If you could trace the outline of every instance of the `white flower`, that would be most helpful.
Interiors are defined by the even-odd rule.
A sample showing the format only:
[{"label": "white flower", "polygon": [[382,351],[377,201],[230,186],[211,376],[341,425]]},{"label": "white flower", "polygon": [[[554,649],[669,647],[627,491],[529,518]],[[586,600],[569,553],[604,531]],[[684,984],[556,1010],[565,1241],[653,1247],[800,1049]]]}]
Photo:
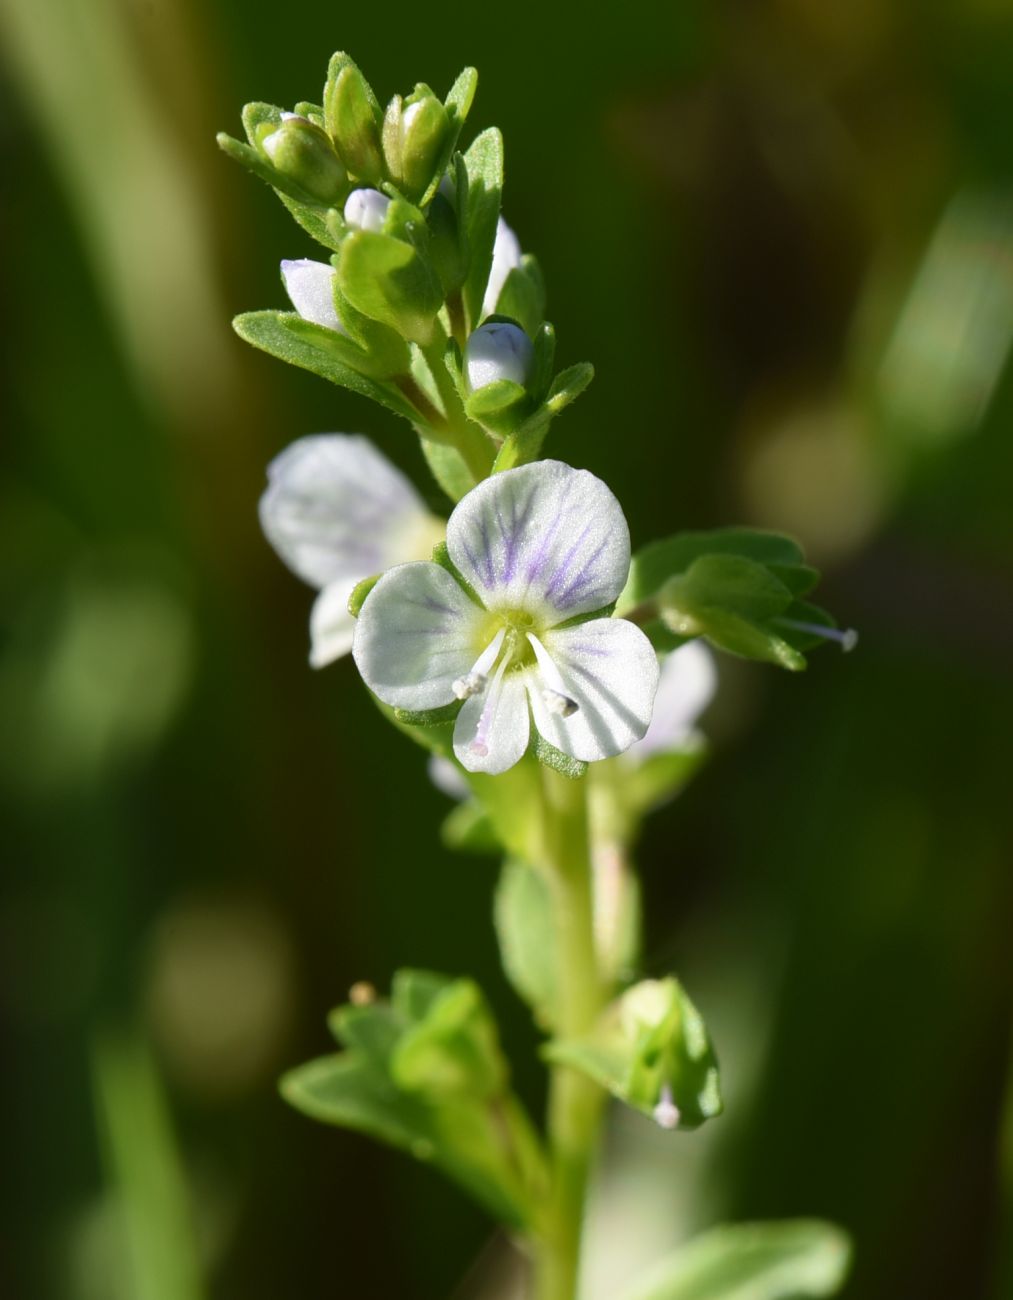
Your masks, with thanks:
[{"label": "white flower", "polygon": [[577,760],[592,761],[619,754],[646,733],[658,679],[658,660],[644,632],[628,621],[608,617],[572,622],[613,602],[624,587],[630,563],[629,533],[620,505],[605,484],[591,474],[555,461],[541,461],[493,476],[479,484],[455,507],[447,527],[448,555],[477,598],[477,604],[449,571],[434,563],[406,563],[387,572],[365,600],[355,631],[353,654],[365,682],[384,703],[417,713],[464,700],[454,730],[454,753],[467,771],[499,774],[513,766],[527,751],[532,724],[551,745]]},{"label": "white flower", "polygon": [[338,317],[335,306],[333,286],[334,269],[330,264],[308,259],[282,260],[280,265],[282,277],[286,291],[296,310],[305,319],[346,336],[348,332]]},{"label": "white flower", "polygon": [[532,343],[522,328],[506,321],[483,324],[468,337],[464,355],[464,366],[469,388],[473,392],[498,380],[508,380],[523,386],[527,381],[533,353]]},{"label": "white flower", "polygon": [[349,226],[377,233],[382,231],[391,200],[379,191],[371,188],[361,188],[352,191],[348,196],[344,208],[344,220]]},{"label": "white flower", "polygon": [[491,268],[483,301],[481,314],[483,318],[494,313],[501,293],[511,270],[520,265],[522,256],[521,249],[517,236],[503,218],[499,216],[496,231]]},{"label": "white flower", "polygon": [[651,721],[645,736],[630,748],[625,755],[626,760],[642,761],[659,752],[692,748],[700,744],[700,738],[695,729],[696,720],[712,700],[717,687],[717,671],[713,654],[703,641],[697,639],[687,643],[668,655],[662,662],[658,687]]},{"label": "white flower", "polygon": [[306,582],[320,590],[311,614],[311,665],[319,668],[350,652],[355,623],[346,606],[356,583],[402,562],[428,556],[442,534],[442,523],[428,511],[411,483],[366,439],[357,435],[329,434],[300,438],[274,459],[268,467],[269,486],[260,500],[260,520],[266,536],[287,566]]}]

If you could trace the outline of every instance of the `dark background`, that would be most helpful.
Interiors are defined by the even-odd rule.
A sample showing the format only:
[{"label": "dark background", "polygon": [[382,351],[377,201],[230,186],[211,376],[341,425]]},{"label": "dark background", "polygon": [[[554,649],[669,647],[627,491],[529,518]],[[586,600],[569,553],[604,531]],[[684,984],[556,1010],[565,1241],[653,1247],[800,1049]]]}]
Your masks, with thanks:
[{"label": "dark background", "polygon": [[[507,138],[506,216],[545,268],[562,363],[593,360],[596,383],[553,432],[549,453],[603,475],[626,507],[636,543],[682,528],[746,522],[796,533],[827,574],[823,600],[863,638],[854,656],[822,650],[802,678],[723,660],[722,691],[706,721],[713,757],[690,791],[652,821],[642,846],[649,974],[678,969],[711,1025],[723,1061],[729,1113],[705,1132],[668,1139],[634,1117],[616,1115],[598,1208],[593,1294],[605,1297],[629,1261],[722,1218],[817,1214],[841,1221],[856,1238],[855,1300],[1000,1300],[1012,1294],[1013,1159],[1009,1107],[1013,657],[1010,340],[1013,335],[1013,18],[1004,0],[789,1],[461,6],[4,0],[0,8],[5,353],[0,790],[5,837],[0,933],[4,1197],[0,1281],[3,1295],[78,1300],[275,1300],[281,1296],[443,1297],[452,1294],[490,1231],[481,1214],[426,1168],[289,1112],[273,1089],[279,1071],[327,1048],[324,1015],[360,977],[384,986],[399,964],[476,974],[496,1003],[524,1094],[540,1104],[533,1032],[499,972],[488,907],[496,866],[442,850],[437,830],[447,802],[426,783],[422,754],[381,724],[348,662],[315,675],[305,665],[310,592],[284,571],[259,534],[255,508],[269,457],[307,431],[366,431],[439,503],[409,429],[376,408],[245,348],[227,329],[236,311],[283,304],[276,263],[315,251],[271,195],[214,149],[245,101],[317,99],[331,50],[349,49],[383,98],[424,78],[442,93],[465,62],[482,75],[468,133],[495,122]],[[494,1294],[496,1249],[461,1295]]]}]

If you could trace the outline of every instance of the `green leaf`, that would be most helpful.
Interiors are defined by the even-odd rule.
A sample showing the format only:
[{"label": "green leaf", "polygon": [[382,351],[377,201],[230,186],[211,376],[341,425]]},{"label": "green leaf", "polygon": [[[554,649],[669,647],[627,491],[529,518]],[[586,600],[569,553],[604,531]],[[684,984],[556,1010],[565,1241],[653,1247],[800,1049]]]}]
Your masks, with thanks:
[{"label": "green leaf", "polygon": [[293,1107],[314,1119],[361,1132],[426,1158],[432,1153],[431,1123],[424,1103],[415,1097],[399,1092],[381,1068],[356,1054],[346,1052],[317,1059],[287,1072],[280,1081],[280,1093]]},{"label": "green leaf", "polygon": [[494,1020],[480,989],[473,981],[461,978],[441,991],[428,1007],[425,1017],[402,1034],[391,1057],[391,1076],[400,1088],[409,1092],[420,1091],[430,1098],[464,1094],[480,1099],[488,1099],[505,1089],[508,1071],[500,1048]]},{"label": "green leaf", "polygon": [[466,67],[459,75],[451,88],[444,105],[449,125],[433,171],[432,178],[420,201],[423,207],[432,200],[436,193],[443,176],[450,168],[461,130],[470,110],[478,85],[478,73],[474,68]]},{"label": "green leaf", "polygon": [[346,53],[338,52],[332,56],[329,66],[323,108],[326,127],[350,173],[366,185],[375,186],[382,177],[382,158],[380,144],[380,125],[382,121],[382,111],[370,86],[352,59]]},{"label": "green leaf", "polygon": [[526,389],[515,381],[500,379],[487,384],[468,396],[465,402],[465,412],[468,418],[502,436],[507,436],[513,433],[521,426],[530,403]]},{"label": "green leaf", "polygon": [[338,268],[340,290],[359,312],[396,330],[405,338],[424,346],[433,340],[435,315],[442,304],[442,290],[434,270],[412,245],[387,234],[370,231],[357,230],[348,235],[342,242]]},{"label": "green leaf", "polygon": [[422,437],[421,441],[423,454],[436,482],[452,501],[456,502],[462,499],[475,485],[475,479],[457,448]]},{"label": "green leaf", "polygon": [[594,376],[594,367],[589,363],[579,363],[561,372],[552,383],[546,402],[547,407],[554,417],[570,404],[588,387]]},{"label": "green leaf", "polygon": [[[617,607],[620,613],[629,608],[653,597],[671,577],[685,572],[696,559],[706,555],[723,554],[740,556],[770,568],[784,566],[794,569],[804,565],[804,556],[798,544],[788,537],[768,531],[739,528],[728,528],[715,530],[683,532],[647,545],[634,554],[628,581]],[[793,580],[782,579],[789,588],[794,590]]]},{"label": "green leaf", "polygon": [[443,843],[451,850],[483,854],[500,852],[501,846],[488,813],[476,799],[466,799],[455,806],[443,821],[440,832]]},{"label": "green leaf", "polygon": [[847,1275],[850,1263],[850,1245],[846,1234],[834,1225],[817,1220],[788,1220],[777,1222],[722,1225],[689,1242],[622,1293],[621,1300],[811,1300],[837,1294]]},{"label": "green leaf", "polygon": [[503,145],[501,133],[495,128],[489,128],[476,137],[464,155],[468,178],[466,226],[470,265],[463,296],[469,331],[479,324],[483,299],[490,272],[498,217],[500,212],[503,178]]},{"label": "green leaf", "polygon": [[553,746],[535,731],[532,743],[532,750],[539,763],[570,779],[580,779],[587,773],[588,763],[567,755]]},{"label": "green leaf", "polygon": [[[625,1103],[657,1119],[664,1126],[691,1130],[722,1111],[716,1059],[702,1018],[678,981],[671,977],[661,980],[645,980],[632,987],[607,1009],[591,1034],[581,1040],[556,1040],[542,1051],[548,1060],[581,1070]],[[664,1121],[658,1106],[670,1101],[677,1109],[674,1123]]]},{"label": "green leaf", "polygon": [[417,413],[393,386],[368,378],[337,358],[334,343],[337,333],[304,320],[296,314],[273,311],[259,311],[242,314],[234,319],[233,327],[239,336],[259,349],[370,399],[410,421],[417,419]]},{"label": "green leaf", "polygon": [[552,1010],[556,1001],[556,937],[551,895],[548,883],[542,874],[524,862],[508,858],[503,865],[494,900],[494,919],[504,971],[517,993],[532,1009],[539,1024],[547,1029],[552,1027]]}]

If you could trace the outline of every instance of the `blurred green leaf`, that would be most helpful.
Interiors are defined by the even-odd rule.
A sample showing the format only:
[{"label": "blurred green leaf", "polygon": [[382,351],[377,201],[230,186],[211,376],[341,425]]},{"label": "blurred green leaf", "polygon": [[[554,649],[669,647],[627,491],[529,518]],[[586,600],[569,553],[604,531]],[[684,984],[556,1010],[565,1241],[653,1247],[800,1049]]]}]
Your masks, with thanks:
[{"label": "blurred green leaf", "polygon": [[[708,555],[728,555],[739,556],[769,568],[786,568],[790,570],[804,565],[804,556],[798,544],[790,538],[773,532],[740,528],[727,528],[715,530],[684,532],[650,543],[636,552],[632,560],[629,577],[617,607],[619,613],[654,596],[670,578],[686,571],[695,560]],[[794,591],[798,579],[790,579],[785,583]]]},{"label": "blurred green leaf", "polygon": [[835,1295],[845,1280],[850,1262],[850,1246],[846,1235],[834,1225],[814,1219],[777,1222],[723,1225],[691,1241],[621,1294],[621,1300],[807,1300]]},{"label": "blurred green leaf", "polygon": [[501,872],[494,899],[494,919],[504,971],[517,993],[532,1009],[539,1024],[547,1029],[552,1027],[551,1010],[555,1002],[557,949],[550,888],[543,875],[534,868],[519,860],[506,858]]}]

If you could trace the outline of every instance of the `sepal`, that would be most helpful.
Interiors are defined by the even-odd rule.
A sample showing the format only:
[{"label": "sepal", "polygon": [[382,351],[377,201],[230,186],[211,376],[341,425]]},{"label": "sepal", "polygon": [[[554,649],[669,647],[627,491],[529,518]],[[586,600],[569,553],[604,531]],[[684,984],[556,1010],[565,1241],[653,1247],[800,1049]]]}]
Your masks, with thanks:
[{"label": "sepal", "polygon": [[620,1300],[747,1300],[817,1300],[837,1294],[847,1277],[852,1250],[847,1236],[838,1226],[819,1220],[785,1220],[721,1225],[684,1244],[668,1259],[662,1260],[621,1292]]},{"label": "sepal", "polygon": [[404,338],[424,346],[433,341],[436,330],[436,314],[443,303],[442,289],[434,269],[411,244],[387,234],[361,230],[351,232],[342,242],[338,264],[339,287],[344,296],[362,314],[395,330]]},{"label": "sepal", "polygon": [[350,175],[367,186],[379,185],[383,175],[382,168],[381,132],[382,112],[371,87],[353,60],[346,53],[338,52],[330,60],[323,104],[325,126]]},{"label": "sepal", "polygon": [[543,1049],[547,1060],[582,1071],[620,1100],[655,1119],[662,1127],[692,1129],[722,1112],[716,1059],[704,1023],[679,982],[673,976],[662,980],[642,980],[609,1006],[590,1036],[579,1040],[556,1040]]}]

